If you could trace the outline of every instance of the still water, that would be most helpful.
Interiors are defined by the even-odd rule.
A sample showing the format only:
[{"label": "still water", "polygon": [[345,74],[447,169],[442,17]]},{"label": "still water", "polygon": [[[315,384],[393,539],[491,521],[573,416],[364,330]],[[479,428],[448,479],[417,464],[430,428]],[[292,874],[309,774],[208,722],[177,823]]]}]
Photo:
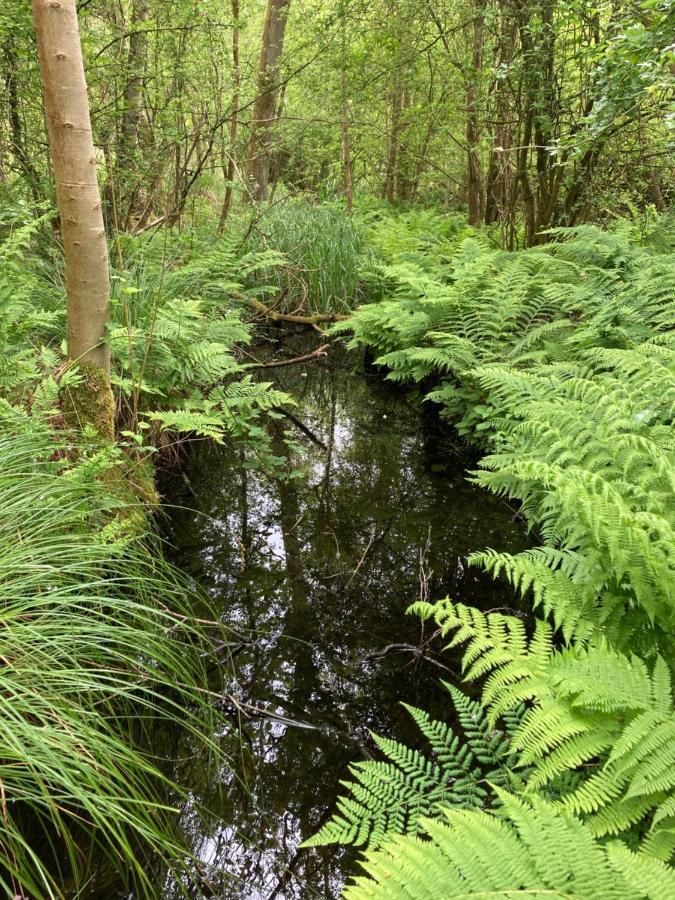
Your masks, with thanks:
[{"label": "still water", "polygon": [[457,664],[404,610],[413,600],[450,597],[488,609],[514,603],[505,588],[465,563],[468,553],[486,547],[517,552],[529,544],[524,528],[509,505],[468,484],[465,465],[438,434],[431,435],[418,406],[382,384],[381,378],[353,370],[353,359],[331,353],[329,360],[270,371],[279,387],[298,398],[294,414],[306,430],[286,421],[299,445],[292,463],[303,477],[286,480],[246,467],[244,454],[235,446],[196,446],[182,471],[164,479],[162,489],[169,508],[166,532],[176,562],[200,582],[237,635],[221,664],[231,668],[231,727],[223,738],[231,766],[208,779],[195,762],[186,776],[195,800],[209,812],[185,811],[185,822],[212,896],[242,900],[287,900],[337,897],[346,879],[357,867],[357,853],[336,847],[300,851],[299,843],[316,831],[328,817],[349,764],[373,754],[369,730],[415,743],[418,739],[398,701],[413,703],[447,719],[448,705],[437,679],[458,679]]}]

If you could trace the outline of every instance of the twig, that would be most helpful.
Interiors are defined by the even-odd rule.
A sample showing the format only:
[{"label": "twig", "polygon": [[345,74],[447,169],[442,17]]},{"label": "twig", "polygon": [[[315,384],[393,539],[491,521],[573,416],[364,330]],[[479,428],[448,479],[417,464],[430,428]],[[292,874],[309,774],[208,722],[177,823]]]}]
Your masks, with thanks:
[{"label": "twig", "polygon": [[326,452],[328,448],[324,442],[319,438],[303,423],[292,414],[280,407],[275,407],[275,411],[281,413],[287,418],[308,438],[317,446]]},{"label": "twig", "polygon": [[371,660],[375,660],[383,658],[393,652],[404,652],[411,653],[448,672],[455,674],[452,670],[436,659],[424,653],[423,649],[415,645],[398,643],[388,645],[379,652],[367,655],[364,659]]},{"label": "twig", "polygon": [[254,369],[264,369],[284,367],[308,361],[317,358],[327,357],[326,351],[330,345],[326,344],[309,353],[290,359],[266,363],[262,363],[249,367],[249,370]]},{"label": "twig", "polygon": [[356,567],[353,571],[345,587],[345,590],[349,588],[353,580],[361,568],[375,540],[376,534],[376,527],[373,525],[369,541]]}]

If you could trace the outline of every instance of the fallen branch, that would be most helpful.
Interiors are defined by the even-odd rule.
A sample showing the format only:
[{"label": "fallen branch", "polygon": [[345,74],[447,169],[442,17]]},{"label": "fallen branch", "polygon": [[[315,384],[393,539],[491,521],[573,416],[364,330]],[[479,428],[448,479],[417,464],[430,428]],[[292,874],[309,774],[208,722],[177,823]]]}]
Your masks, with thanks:
[{"label": "fallen branch", "polygon": [[290,359],[266,363],[262,363],[252,366],[248,366],[249,370],[254,369],[264,369],[284,367],[300,363],[327,356],[326,350],[331,346],[326,343],[310,353],[306,354]]},{"label": "fallen branch", "polygon": [[350,316],[339,314],[321,313],[308,316],[281,313],[266,305],[258,300],[237,292],[232,292],[231,296],[236,299],[245,303],[254,310],[266,318],[271,321],[303,325],[314,326],[324,323],[332,323],[349,320]]},{"label": "fallen branch", "polygon": [[369,661],[378,660],[383,658],[391,653],[410,653],[454,675],[453,671],[438,660],[431,656],[425,653],[423,648],[413,645],[401,643],[388,644],[382,651],[366,655],[365,659]]}]

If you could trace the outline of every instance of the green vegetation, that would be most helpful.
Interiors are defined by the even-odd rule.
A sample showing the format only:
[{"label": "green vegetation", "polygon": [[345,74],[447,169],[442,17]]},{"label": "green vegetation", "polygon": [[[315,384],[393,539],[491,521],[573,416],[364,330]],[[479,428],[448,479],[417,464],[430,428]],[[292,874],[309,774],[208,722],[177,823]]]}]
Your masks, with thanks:
[{"label": "green vegetation", "polygon": [[271,260],[277,266],[260,271],[259,277],[274,287],[275,307],[290,313],[297,310],[314,313],[346,313],[356,304],[359,294],[364,247],[361,232],[352,219],[345,216],[343,207],[335,202],[314,206],[301,198],[270,207],[261,219],[246,242],[245,249],[261,252],[266,249],[272,251]]},{"label": "green vegetation", "polygon": [[[448,722],[407,706],[427,750],[373,734],[378,758],[354,763],[336,812],[305,845],[352,844],[363,848],[366,874],[346,888],[345,897],[548,896],[618,898],[675,896],[675,717],[672,686],[675,628],[675,275],[673,127],[675,5],[672,0],[555,3],[550,0],[307,0],[95,0],[46,2],[7,0],[0,11],[0,798],[0,888],[10,898],[205,896],[215,891],[191,851],[185,808],[200,816],[189,785],[179,786],[161,737],[168,728],[222,790],[228,768],[218,739],[245,715],[266,713],[227,691],[221,626],[194,582],[165,561],[152,517],[160,507],[152,461],[175,464],[189,441],[235,442],[242,464],[285,485],[309,473],[295,467],[287,421],[328,455],[325,498],[336,434],[335,402],[329,446],[291,412],[295,399],[276,385],[274,369],[313,361],[339,342],[362,355],[418,409],[434,409],[455,442],[475,452],[472,482],[512,503],[538,545],[514,555],[485,547],[467,561],[497,579],[504,605],[484,612],[460,598],[424,598],[410,608],[462,664],[466,692],[448,682]],[[292,567],[304,577],[296,507],[278,536]],[[282,355],[285,338],[305,325],[323,342],[298,356]],[[367,563],[375,528],[352,577]]]},{"label": "green vegetation", "polygon": [[[416,709],[411,712],[434,753],[430,760],[394,741],[376,740],[390,762],[357,764],[349,797],[312,843],[339,841],[378,846],[388,834],[429,834],[433,844],[400,842],[369,853],[367,867],[377,880],[393,875],[404,896],[438,896],[441,882],[431,869],[447,855],[468,883],[447,872],[446,896],[464,896],[466,889],[572,888],[583,860],[582,842],[597,856],[609,836],[622,842],[607,844],[608,859],[595,862],[607,875],[607,884],[580,885],[578,896],[670,896],[673,875],[663,868],[675,848],[673,777],[675,722],[669,663],[673,650],[675,575],[672,423],[675,412],[673,258],[668,254],[632,239],[625,226],[613,235],[588,226],[569,233],[557,232],[548,246],[514,254],[485,249],[477,239],[467,238],[448,265],[421,265],[415,236],[412,261],[387,263],[378,272],[394,299],[363,307],[333,330],[353,332],[352,345],[374,347],[393,381],[421,385],[425,401],[437,403],[463,436],[487,448],[474,479],[485,488],[520,501],[522,514],[541,537],[543,546],[514,556],[485,550],[470,561],[506,578],[539,615],[531,638],[519,617],[484,613],[460,603],[416,604],[411,611],[433,619],[451,648],[465,644],[465,680],[483,684],[479,705],[450,688],[466,741]],[[563,854],[570,867],[556,880],[537,883],[537,874],[496,866],[464,872],[463,854],[489,851],[494,829],[520,854],[518,839],[531,851],[530,828],[536,835],[541,816],[551,816],[551,850],[560,854],[566,828],[578,829],[580,846]],[[503,814],[504,767],[509,789],[517,786],[528,803],[505,802],[508,817],[517,809],[517,836],[498,821],[446,812],[447,806],[497,805],[496,816]],[[377,887],[362,883],[348,896],[379,896]],[[429,823],[430,816],[451,821],[450,828]],[[454,841],[469,830],[464,850]]]},{"label": "green vegetation", "polygon": [[[675,394],[672,333],[674,268],[668,220],[653,218],[645,231],[621,221],[611,232],[588,226],[552,234],[549,244],[518,252],[498,250],[460,219],[419,210],[394,216],[372,206],[355,215],[362,238],[360,290],[369,301],[331,331],[374,353],[376,365],[421,402],[435,405],[461,437],[484,452],[472,479],[485,488],[515,501],[542,545],[514,556],[485,549],[469,561],[508,581],[538,615],[533,633],[518,616],[480,612],[453,600],[415,605],[411,611],[433,621],[450,649],[464,646],[464,677],[482,691],[474,700],[448,684],[458,728],[408,709],[430,749],[429,755],[388,738],[374,738],[384,760],[358,763],[336,814],[307,845],[339,842],[368,846],[366,869],[376,881],[359,880],[346,896],[378,896],[399,878],[404,896],[436,896],[441,876],[449,897],[457,874],[436,868],[447,856],[476,890],[527,884],[553,891],[582,878],[588,864],[605,874],[587,896],[662,896],[675,841],[673,795],[675,719],[670,683],[675,585],[672,434]],[[55,553],[64,540],[93,554],[76,563],[78,600],[73,611],[41,586],[39,603],[57,604],[59,629],[76,636],[90,578],[101,591],[101,651],[87,611],[85,677],[94,658],[96,674],[74,704],[58,667],[60,646],[47,636],[54,660],[47,667],[32,653],[30,691],[55,698],[43,713],[81,726],[88,755],[54,766],[63,782],[41,774],[47,793],[21,788],[38,821],[72,817],[71,869],[85,879],[76,860],[84,809],[93,839],[113,861],[127,853],[127,876],[151,897],[143,862],[152,851],[180,868],[179,839],[169,811],[148,818],[154,792],[168,789],[134,722],[145,704],[144,720],[179,715],[209,751],[209,703],[193,707],[194,690],[207,692],[201,663],[179,648],[207,639],[190,625],[177,576],[137,544],[137,529],[145,530],[142,501],[112,493],[107,472],[132,464],[114,450],[69,452],[73,438],[58,425],[58,385],[48,370],[56,364],[63,319],[57,308],[59,266],[36,254],[46,225],[39,221],[14,228],[3,244],[7,397],[6,490],[29,478],[38,497],[55,495],[40,514],[58,517]],[[245,442],[264,466],[286,465],[260,419],[293,402],[267,382],[253,381],[238,349],[250,344],[249,300],[279,296],[273,272],[294,271],[278,246],[247,250],[235,233],[210,243],[195,235],[121,240],[112,304],[113,379],[124,440],[140,458],[178,432],[221,440],[225,432]],[[526,861],[543,818],[555,849],[576,838],[568,871],[540,877],[536,863],[504,869],[496,850],[488,867],[464,875],[463,852],[479,858],[488,836]],[[32,858],[18,825],[10,842],[13,876],[34,894],[58,878],[55,859]],[[130,815],[112,769],[100,782],[86,766],[123,740],[137,796]],[[41,525],[27,492],[4,533],[24,533],[32,554],[42,552]],[[26,735],[21,744],[37,772],[70,744],[40,749],[36,736]],[[154,633],[158,644],[149,673],[133,659]],[[25,347],[26,312],[32,296],[30,326],[48,345],[29,350]],[[110,675],[109,649],[120,641],[123,672]],[[77,368],[59,375],[62,396],[78,384]],[[72,641],[65,650],[70,680],[79,672]],[[83,711],[107,705],[115,715],[91,721]],[[22,584],[11,589],[22,605],[37,602]],[[155,578],[176,602],[157,606]],[[42,687],[33,664],[55,681]],[[60,585],[71,569],[51,568]],[[12,716],[22,717],[16,686]],[[136,589],[153,595],[135,602]],[[63,796],[58,808],[47,797]]]},{"label": "green vegetation", "polygon": [[344,896],[350,900],[417,898],[433,900],[438,897],[504,897],[516,895],[593,898],[670,897],[675,887],[672,870],[662,863],[633,852],[619,843],[598,845],[582,822],[535,797],[522,800],[500,791],[501,813],[499,818],[481,812],[446,809],[440,822],[427,822],[425,826],[426,842],[410,838],[395,839],[365,864],[372,879],[358,878],[356,886],[347,889]]},{"label": "green vegetation", "polygon": [[74,893],[86,888],[98,862],[103,881],[113,873],[140,896],[156,896],[147,863],[157,853],[179,874],[188,867],[178,828],[179,789],[162,774],[163,760],[147,741],[162,722],[179,720],[208,759],[215,721],[213,707],[208,701],[204,651],[209,647],[206,635],[190,623],[185,580],[160,560],[142,508],[130,491],[111,490],[113,467],[125,465],[115,452],[95,446],[74,455],[72,435],[52,428],[47,397],[41,397],[42,412],[30,415],[2,401],[0,450],[0,602],[2,606],[2,714],[0,718],[0,773],[3,806],[0,883],[6,896],[61,896],[64,886]]}]

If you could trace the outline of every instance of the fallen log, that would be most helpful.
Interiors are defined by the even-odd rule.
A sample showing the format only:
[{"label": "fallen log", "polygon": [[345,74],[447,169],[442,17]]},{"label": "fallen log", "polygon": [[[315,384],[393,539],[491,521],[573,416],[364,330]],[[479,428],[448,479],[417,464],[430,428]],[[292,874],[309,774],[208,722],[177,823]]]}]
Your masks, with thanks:
[{"label": "fallen log", "polygon": [[350,316],[341,314],[321,313],[308,316],[282,313],[266,305],[260,301],[237,292],[233,292],[229,295],[244,303],[270,321],[311,326],[315,326],[325,323],[334,323],[348,320]]}]

